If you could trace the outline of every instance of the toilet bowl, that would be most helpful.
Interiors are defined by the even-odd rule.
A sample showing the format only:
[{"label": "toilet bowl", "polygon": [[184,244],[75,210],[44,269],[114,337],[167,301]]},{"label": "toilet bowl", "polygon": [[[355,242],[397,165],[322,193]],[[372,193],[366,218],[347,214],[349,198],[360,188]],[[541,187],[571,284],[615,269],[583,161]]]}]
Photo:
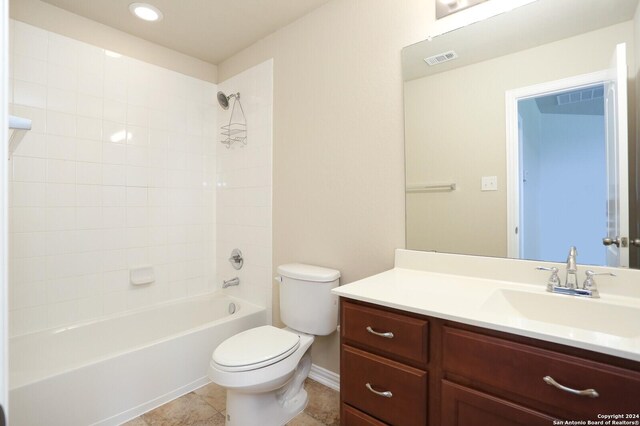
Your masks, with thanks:
[{"label": "toilet bowl", "polygon": [[[246,331],[226,340],[224,345],[219,346],[212,357],[209,368],[209,376],[211,380],[227,389],[226,425],[283,425],[305,409],[308,401],[303,385],[311,366],[311,358],[308,352],[314,340],[313,336],[286,329],[280,329],[270,326],[263,326]],[[231,355],[238,355],[237,361],[231,361]]]},{"label": "toilet bowl", "polygon": [[304,388],[304,382],[308,375],[311,367],[310,349],[316,335],[328,335],[337,329],[338,298],[331,294],[331,289],[337,286],[340,272],[332,269],[300,264],[287,264],[277,268],[281,278],[280,298],[282,319],[288,327],[281,329],[269,325],[246,330],[227,339],[216,348],[210,360],[209,379],[227,389],[226,426],[282,426],[304,410],[308,402],[308,395]]}]

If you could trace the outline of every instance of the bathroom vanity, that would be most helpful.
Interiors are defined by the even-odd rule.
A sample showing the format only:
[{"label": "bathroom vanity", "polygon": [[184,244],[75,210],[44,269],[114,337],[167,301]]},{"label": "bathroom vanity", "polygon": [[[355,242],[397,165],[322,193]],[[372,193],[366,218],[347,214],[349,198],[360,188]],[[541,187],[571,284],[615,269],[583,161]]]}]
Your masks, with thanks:
[{"label": "bathroom vanity", "polygon": [[[341,295],[341,417],[343,425],[551,425],[554,419],[575,420],[606,420],[605,415],[622,415],[619,420],[640,421],[640,301],[637,290],[619,283],[601,285],[602,300],[589,300],[545,292],[545,274],[526,272],[541,262],[533,262],[397,250],[395,269],[339,288],[334,293]],[[615,279],[637,280],[638,271],[628,271]],[[582,310],[594,314],[582,317]],[[504,279],[510,274],[520,279]]]}]

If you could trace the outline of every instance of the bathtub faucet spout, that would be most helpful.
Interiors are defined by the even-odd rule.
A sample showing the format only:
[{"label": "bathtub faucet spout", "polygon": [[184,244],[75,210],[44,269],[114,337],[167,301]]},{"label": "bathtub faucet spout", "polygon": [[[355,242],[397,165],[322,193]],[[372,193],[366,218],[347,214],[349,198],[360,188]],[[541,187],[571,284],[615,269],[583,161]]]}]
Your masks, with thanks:
[{"label": "bathtub faucet spout", "polygon": [[224,280],[223,282],[223,286],[221,287],[226,288],[232,286],[238,286],[240,283],[240,281],[238,277],[236,277],[229,280]]}]

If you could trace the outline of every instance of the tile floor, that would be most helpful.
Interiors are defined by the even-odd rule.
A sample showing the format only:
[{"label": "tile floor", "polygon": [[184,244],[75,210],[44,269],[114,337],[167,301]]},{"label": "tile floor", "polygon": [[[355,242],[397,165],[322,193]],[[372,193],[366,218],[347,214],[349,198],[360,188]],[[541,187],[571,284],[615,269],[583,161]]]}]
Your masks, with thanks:
[{"label": "tile floor", "polygon": [[[213,426],[224,425],[225,421],[224,413],[226,402],[226,394],[224,389],[212,383],[205,386],[167,403],[124,424],[124,426],[182,426],[192,425]],[[288,426],[339,426],[339,393],[308,378],[304,385],[309,395],[309,402],[305,411],[289,422]]]}]

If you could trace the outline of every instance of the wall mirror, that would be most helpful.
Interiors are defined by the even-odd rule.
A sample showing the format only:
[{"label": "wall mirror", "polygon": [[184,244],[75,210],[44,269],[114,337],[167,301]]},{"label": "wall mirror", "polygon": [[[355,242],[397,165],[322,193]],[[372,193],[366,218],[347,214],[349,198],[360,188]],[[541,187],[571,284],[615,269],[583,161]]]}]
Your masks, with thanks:
[{"label": "wall mirror", "polygon": [[579,263],[639,268],[640,230],[637,211],[638,197],[636,124],[636,64],[640,56],[640,18],[636,12],[639,0],[539,0],[510,11],[404,48],[402,54],[404,87],[406,170],[406,245],[409,249],[563,262],[570,246],[577,246]]}]

